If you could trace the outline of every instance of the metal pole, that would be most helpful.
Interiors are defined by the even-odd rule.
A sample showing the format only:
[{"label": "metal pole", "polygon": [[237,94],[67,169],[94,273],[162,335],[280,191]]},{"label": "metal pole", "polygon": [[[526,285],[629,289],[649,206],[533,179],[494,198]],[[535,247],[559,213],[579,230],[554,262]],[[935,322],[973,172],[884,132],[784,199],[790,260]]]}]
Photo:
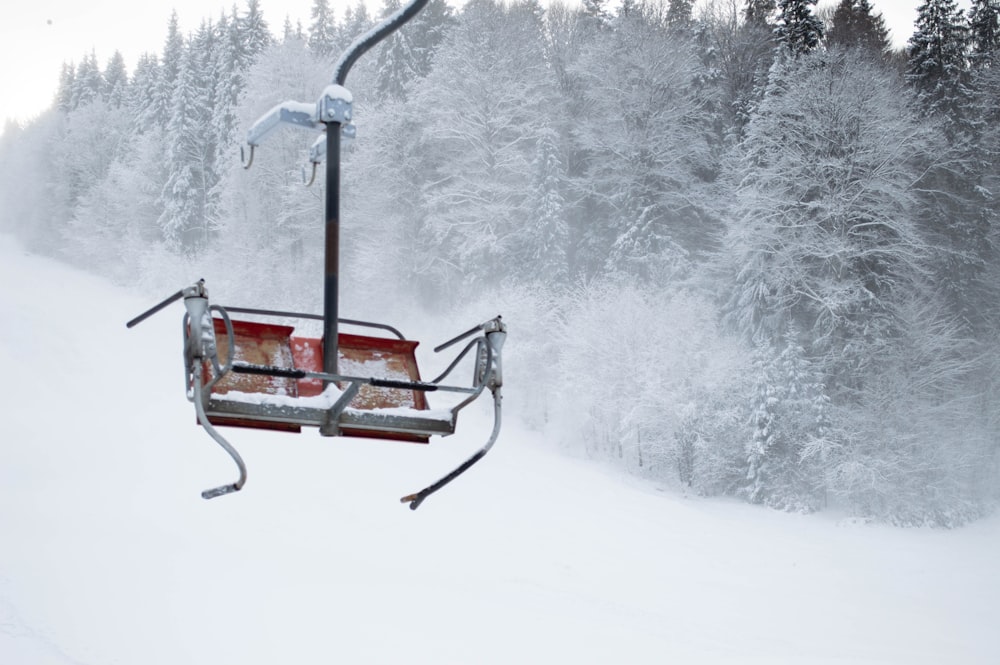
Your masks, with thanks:
[{"label": "metal pole", "polygon": [[[323,372],[330,374],[337,374],[338,354],[338,313],[340,209],[340,141],[342,126],[340,122],[327,122],[326,127],[327,153],[326,164],[325,223],[325,269],[324,292],[324,349]],[[330,382],[324,381],[324,389]]]}]

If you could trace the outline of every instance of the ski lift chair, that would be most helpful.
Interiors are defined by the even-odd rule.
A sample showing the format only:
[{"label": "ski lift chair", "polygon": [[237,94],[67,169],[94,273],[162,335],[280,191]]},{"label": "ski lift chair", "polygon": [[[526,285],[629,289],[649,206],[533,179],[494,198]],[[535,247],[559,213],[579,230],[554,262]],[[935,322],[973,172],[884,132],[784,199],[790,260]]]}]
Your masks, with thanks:
[{"label": "ski lift chair", "polygon": [[[183,323],[186,395],[194,404],[199,425],[233,458],[240,472],[237,481],[201,492],[206,500],[241,490],[247,479],[246,465],[237,451],[216,428],[227,426],[298,432],[304,427],[316,427],[322,436],[349,436],[426,443],[433,437],[454,434],[459,411],[490,389],[494,405],[494,425],[486,443],[457,468],[429,486],[400,499],[414,510],[428,497],[466,471],[489,451],[498,437],[501,423],[502,352],[507,330],[499,315],[435,347],[437,353],[469,339],[441,375],[430,381],[422,381],[414,353],[417,345],[389,325],[338,318],[340,139],[353,137],[351,94],[342,86],[349,70],[358,57],[416,15],[428,0],[414,0],[352,43],[337,63],[335,78],[315,105],[289,102],[274,107],[250,128],[247,138],[251,154],[244,167],[252,165],[255,147],[282,123],[326,132],[309,150],[315,179],[317,165],[326,160],[324,314],[318,315],[213,305],[203,280],[177,292],[126,324],[130,328],[179,299],[186,307]],[[467,357],[474,367],[470,384],[462,386],[443,383]],[[299,336],[290,321],[323,321],[323,337]],[[455,393],[456,402],[448,408],[430,409],[425,395],[429,392]],[[339,324],[364,329],[367,334],[339,332]],[[232,319],[230,313],[250,318]]]}]

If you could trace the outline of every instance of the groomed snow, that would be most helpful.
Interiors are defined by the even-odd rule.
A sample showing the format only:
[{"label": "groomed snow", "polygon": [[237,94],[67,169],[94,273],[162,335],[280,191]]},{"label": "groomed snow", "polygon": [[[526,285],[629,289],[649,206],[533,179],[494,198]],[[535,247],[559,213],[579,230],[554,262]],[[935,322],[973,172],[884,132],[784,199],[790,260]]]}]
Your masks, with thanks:
[{"label": "groomed snow", "polygon": [[992,517],[959,530],[907,530],[853,523],[831,515],[793,516],[729,501],[687,498],[559,454],[507,412],[501,440],[483,462],[413,513],[397,501],[456,465],[484,441],[491,423],[488,405],[462,412],[458,434],[425,446],[226,429],[249,466],[249,481],[242,493],[204,502],[198,492],[236,479],[236,469],[224,452],[199,429],[183,393],[179,304],[128,331],[123,323],[167,294],[138,297],[52,261],[31,256],[0,235],[0,405],[0,664],[177,665],[328,663],[749,663],[984,664],[1000,663],[1000,518]]}]

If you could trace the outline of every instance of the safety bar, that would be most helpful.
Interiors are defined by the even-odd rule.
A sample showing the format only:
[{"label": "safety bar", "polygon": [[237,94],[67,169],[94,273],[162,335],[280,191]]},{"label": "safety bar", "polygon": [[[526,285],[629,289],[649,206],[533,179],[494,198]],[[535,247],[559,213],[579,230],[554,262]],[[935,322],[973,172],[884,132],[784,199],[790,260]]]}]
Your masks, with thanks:
[{"label": "safety bar", "polygon": [[[248,314],[260,316],[270,316],[288,318],[297,318],[301,319],[323,321],[324,317],[322,315],[262,309],[235,307],[225,306],[225,309],[231,312]],[[338,322],[344,324],[383,330],[390,332],[401,340],[406,340],[406,337],[397,329],[390,325],[360,320],[340,318],[338,316]]]}]

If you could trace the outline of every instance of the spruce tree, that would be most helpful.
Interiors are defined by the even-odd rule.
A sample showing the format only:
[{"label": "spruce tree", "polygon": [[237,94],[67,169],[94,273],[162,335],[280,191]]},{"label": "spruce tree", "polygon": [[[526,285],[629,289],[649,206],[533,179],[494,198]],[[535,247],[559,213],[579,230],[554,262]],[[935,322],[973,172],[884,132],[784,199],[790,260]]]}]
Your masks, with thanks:
[{"label": "spruce tree", "polygon": [[311,19],[308,29],[308,36],[307,45],[311,52],[318,56],[323,57],[331,55],[336,47],[337,36],[334,14],[328,0],[314,0],[311,10]]},{"label": "spruce tree", "polygon": [[673,30],[685,30],[691,27],[693,23],[693,0],[669,0],[667,8],[666,21],[669,28]]},{"label": "spruce tree", "polygon": [[980,67],[998,65],[1000,58],[1000,0],[972,0],[969,16],[970,37],[972,57],[975,64]]},{"label": "spruce tree", "polygon": [[[376,88],[379,98],[406,99],[406,86],[424,77],[430,72],[434,55],[454,20],[451,9],[444,0],[430,0],[423,10],[403,29],[391,35],[380,47],[376,62]],[[400,0],[385,0],[380,13],[383,19],[398,10],[401,5]]]},{"label": "spruce tree", "polygon": [[789,511],[810,512],[820,508],[823,488],[819,452],[827,449],[829,401],[825,394],[821,375],[814,367],[800,342],[797,328],[793,325],[786,330],[780,352],[767,344],[759,348],[754,363],[757,377],[752,412],[753,435],[747,450],[747,474],[744,492],[750,501]]},{"label": "spruce tree", "polygon": [[171,248],[180,251],[192,251],[204,246],[210,238],[218,216],[218,192],[214,189],[219,180],[216,164],[217,150],[214,114],[215,69],[218,41],[214,26],[208,21],[202,23],[182,55],[178,77],[174,92],[168,134],[170,138],[167,159],[168,178],[161,196],[163,212],[159,221],[163,236]]},{"label": "spruce tree", "polygon": [[152,99],[150,111],[162,128],[169,124],[173,107],[174,89],[178,82],[182,60],[185,48],[184,39],[180,32],[179,19],[175,10],[171,15],[168,25],[168,32],[162,55],[162,62],[157,82],[158,87]]},{"label": "spruce tree", "polygon": [[373,23],[364,0],[358,0],[354,7],[349,7],[345,12],[344,19],[340,30],[341,34],[341,43],[347,45],[372,27]]},{"label": "spruce tree", "polygon": [[996,256],[995,243],[988,217],[982,213],[990,208],[982,178],[988,171],[980,145],[983,129],[977,115],[972,76],[969,65],[969,30],[963,12],[954,0],[926,0],[919,8],[916,31],[909,41],[907,80],[917,90],[922,108],[939,132],[937,149],[927,155],[925,172],[914,188],[920,195],[918,215],[928,237],[940,248],[932,264],[935,279],[949,309],[972,331],[986,327],[984,303],[989,300],[988,271]]},{"label": "spruce tree", "polygon": [[221,164],[232,147],[237,123],[237,109],[246,83],[245,74],[250,64],[249,41],[244,39],[246,33],[241,28],[241,22],[234,7],[231,19],[223,14],[217,26],[217,52],[214,60],[213,79],[212,119],[217,158]]},{"label": "spruce tree", "polygon": [[242,51],[246,56],[246,60],[240,63],[241,68],[246,68],[255,61],[260,54],[274,41],[266,20],[264,18],[259,6],[259,0],[248,0],[247,13],[243,16],[238,18],[234,8],[233,15],[233,21],[236,25],[239,37],[239,42],[242,46]]},{"label": "spruce tree", "polygon": [[525,243],[525,265],[534,277],[550,285],[565,284],[569,278],[568,259],[569,233],[566,218],[567,203],[563,194],[565,170],[558,153],[558,138],[553,130],[546,130],[541,133],[536,146],[535,177],[534,189],[530,206],[529,227],[524,235]]},{"label": "spruce tree", "polygon": [[73,64],[64,62],[62,66],[56,97],[56,108],[61,111],[67,112],[73,109],[73,91],[75,83],[76,69]]},{"label": "spruce tree", "polygon": [[956,119],[961,117],[969,99],[967,58],[968,30],[963,11],[958,8],[956,0],[925,0],[918,9],[918,15],[915,32],[908,42],[907,80],[916,88],[927,110],[933,114],[940,114],[946,118]]},{"label": "spruce tree", "polygon": [[778,20],[775,33],[779,41],[792,56],[798,56],[813,51],[819,44],[823,35],[823,25],[819,18],[814,15],[811,8],[818,0],[778,0]]},{"label": "spruce tree", "polygon": [[124,58],[120,51],[116,50],[106,66],[103,74],[105,89],[103,97],[112,108],[119,108],[125,104],[128,85],[128,76]]},{"label": "spruce tree", "polygon": [[876,56],[889,52],[891,46],[885,21],[881,14],[872,14],[871,0],[841,0],[834,11],[832,26],[827,35],[827,43],[831,46],[858,47],[866,49]]},{"label": "spruce tree", "polygon": [[138,59],[128,92],[126,103],[132,120],[133,130],[136,134],[144,133],[151,120],[148,116],[150,112],[151,100],[155,100],[159,84],[160,68],[158,57],[151,53],[144,53]]},{"label": "spruce tree", "polygon": [[91,53],[83,58],[77,68],[73,83],[73,88],[71,106],[74,109],[90,104],[99,99],[103,96],[105,86],[102,73],[98,64],[95,51],[91,51]]}]

